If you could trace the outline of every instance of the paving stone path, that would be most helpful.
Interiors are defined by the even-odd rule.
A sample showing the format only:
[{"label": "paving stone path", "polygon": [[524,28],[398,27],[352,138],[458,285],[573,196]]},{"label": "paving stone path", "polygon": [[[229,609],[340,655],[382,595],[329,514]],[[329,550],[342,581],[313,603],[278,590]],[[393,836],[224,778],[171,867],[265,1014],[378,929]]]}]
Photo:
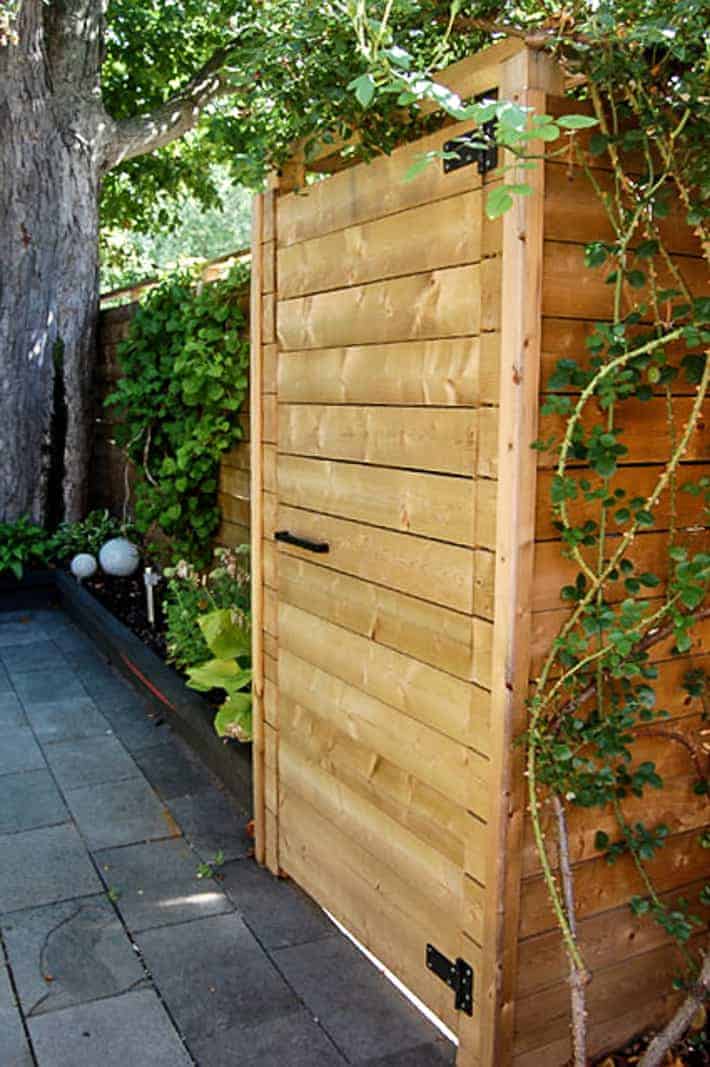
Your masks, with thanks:
[{"label": "paving stone path", "polygon": [[[323,1067],[355,1063],[378,1067],[436,1067],[453,1062],[453,1048],[335,928],[313,902],[290,883],[278,880],[253,864],[245,831],[247,816],[220,789],[214,778],[98,653],[90,641],[58,610],[0,613],[0,1067]],[[225,856],[219,879],[197,877],[198,868],[220,852]]]}]

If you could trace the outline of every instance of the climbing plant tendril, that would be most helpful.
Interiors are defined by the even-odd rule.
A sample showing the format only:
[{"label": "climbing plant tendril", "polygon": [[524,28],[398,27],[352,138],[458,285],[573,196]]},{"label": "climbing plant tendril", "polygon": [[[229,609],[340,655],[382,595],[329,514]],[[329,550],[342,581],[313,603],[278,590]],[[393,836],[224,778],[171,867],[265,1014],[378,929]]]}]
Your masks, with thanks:
[{"label": "climbing plant tendril", "polygon": [[244,435],[237,415],[247,391],[249,350],[247,322],[242,307],[248,284],[248,269],[237,264],[224,280],[201,286],[188,270],[173,274],[148,294],[132,321],[129,337],[118,349],[123,375],[106,403],[116,407],[121,418],[116,437],[138,472],[135,490],[135,523],[142,533],[157,527],[167,538],[173,559],[184,557],[196,564],[206,564],[211,557],[211,542],[219,524],[217,494],[220,457]]}]

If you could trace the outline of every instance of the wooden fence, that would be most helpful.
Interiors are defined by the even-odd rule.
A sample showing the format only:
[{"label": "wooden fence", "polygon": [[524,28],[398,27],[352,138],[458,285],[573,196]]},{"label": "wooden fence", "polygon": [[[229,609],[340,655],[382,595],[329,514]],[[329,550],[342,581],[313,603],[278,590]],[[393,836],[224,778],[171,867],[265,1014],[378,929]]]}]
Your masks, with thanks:
[{"label": "wooden fence", "polygon": [[[406,184],[401,178],[413,160],[467,128],[464,123],[301,190],[304,166],[297,159],[255,204],[252,305],[252,456],[255,700],[255,800],[258,857],[303,885],[458,1033],[460,1065],[560,1067],[570,1056],[565,958],[543,885],[525,813],[522,753],[511,741],[524,728],[527,688],[564,617],[558,591],[573,569],[563,557],[548,505],[551,470],[530,443],[560,427],[556,419],[537,420],[548,376],[557,359],[582,352],[593,321],[610,317],[611,295],[601,273],[584,269],[584,241],[605,237],[603,210],[582,177],[554,161],[529,174],[535,190],[499,222],[490,223],[483,212],[484,180],[473,165],[446,174],[438,164]],[[571,820],[581,937],[595,975],[589,994],[593,1052],[605,1051],[668,1012],[675,953],[653,922],[631,916],[625,901],[640,889],[626,860],[610,869],[593,845],[600,818],[577,811]],[[655,867],[661,890],[671,895],[695,890],[707,864],[695,833],[707,816],[681,749],[648,737],[635,748],[660,761],[668,783],[656,803],[672,834]],[[490,90],[543,112],[561,113],[562,76],[544,57],[508,41],[450,69],[444,79],[466,96]],[[637,405],[623,477],[636,488],[651,484],[668,446],[664,397]],[[698,715],[686,707],[678,681],[690,663],[707,662],[707,626],[689,657],[671,659],[669,645],[657,647],[662,701],[682,731],[698,729]],[[429,942],[453,960],[461,956],[475,972],[474,1015],[454,1011],[453,993],[426,967]],[[684,234],[673,246],[686,279],[697,293],[708,285],[703,262]],[[635,539],[634,559],[656,571],[664,535],[662,524]],[[710,437],[699,428],[687,459],[707,469]],[[683,504],[687,525],[698,521],[690,498]],[[680,534],[693,544],[708,534],[698,528]],[[673,400],[681,416],[691,398],[680,394]],[[601,185],[610,178],[596,159]]]}]

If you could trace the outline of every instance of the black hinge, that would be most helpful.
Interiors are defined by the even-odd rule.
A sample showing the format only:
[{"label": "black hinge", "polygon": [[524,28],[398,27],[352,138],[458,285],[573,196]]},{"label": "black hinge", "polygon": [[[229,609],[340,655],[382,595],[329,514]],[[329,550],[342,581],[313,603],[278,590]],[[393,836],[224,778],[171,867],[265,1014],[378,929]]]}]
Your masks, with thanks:
[{"label": "black hinge", "polygon": [[436,949],[433,945],[427,944],[426,964],[429,969],[455,991],[455,1008],[471,1016],[473,1015],[473,993],[474,979],[473,970],[470,964],[459,956],[454,963]]},{"label": "black hinge", "polygon": [[460,135],[455,139],[444,143],[443,148],[444,152],[454,154],[449,158],[445,158],[443,162],[443,171],[447,174],[470,164],[477,163],[478,172],[483,175],[494,169],[498,163],[498,149],[496,143],[488,144],[494,135],[495,123],[491,121],[483,124],[480,129],[476,129]]}]

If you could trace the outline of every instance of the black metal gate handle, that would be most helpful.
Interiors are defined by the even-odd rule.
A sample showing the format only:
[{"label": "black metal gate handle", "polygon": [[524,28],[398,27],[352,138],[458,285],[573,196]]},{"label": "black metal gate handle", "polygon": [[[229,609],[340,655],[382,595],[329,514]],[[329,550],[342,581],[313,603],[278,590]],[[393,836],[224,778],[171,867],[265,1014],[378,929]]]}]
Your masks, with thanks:
[{"label": "black metal gate handle", "polygon": [[326,542],[316,541],[291,534],[289,531],[277,531],[274,536],[276,541],[293,545],[318,554],[324,554],[330,552],[330,545]]}]

